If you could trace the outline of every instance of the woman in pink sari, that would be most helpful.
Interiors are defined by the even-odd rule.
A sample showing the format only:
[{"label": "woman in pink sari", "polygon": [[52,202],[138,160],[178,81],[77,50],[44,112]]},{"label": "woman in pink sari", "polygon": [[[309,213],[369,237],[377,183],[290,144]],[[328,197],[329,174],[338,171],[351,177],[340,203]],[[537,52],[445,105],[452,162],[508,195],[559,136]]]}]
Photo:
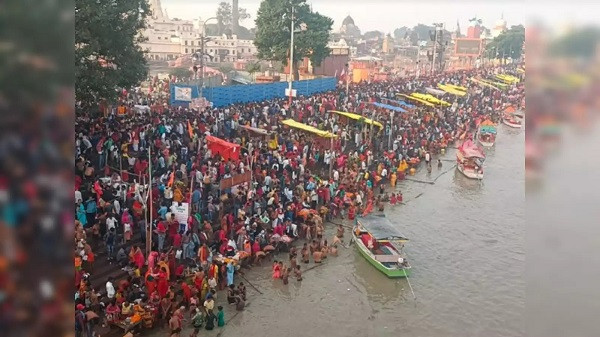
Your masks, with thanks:
[{"label": "woman in pink sari", "polygon": [[155,265],[158,258],[158,252],[154,251],[152,251],[149,256],[148,259],[148,270],[154,270]]},{"label": "woman in pink sari", "polygon": [[132,229],[133,228],[132,223],[131,215],[129,214],[128,209],[124,209],[124,211],[121,217],[121,223],[123,224],[124,240],[127,242],[131,240],[133,234]]},{"label": "woman in pink sari", "polygon": [[120,319],[119,314],[120,316],[120,311],[121,311],[118,305],[116,305],[114,300],[110,302],[106,308],[105,313],[107,322],[109,323],[113,323],[119,321]]}]

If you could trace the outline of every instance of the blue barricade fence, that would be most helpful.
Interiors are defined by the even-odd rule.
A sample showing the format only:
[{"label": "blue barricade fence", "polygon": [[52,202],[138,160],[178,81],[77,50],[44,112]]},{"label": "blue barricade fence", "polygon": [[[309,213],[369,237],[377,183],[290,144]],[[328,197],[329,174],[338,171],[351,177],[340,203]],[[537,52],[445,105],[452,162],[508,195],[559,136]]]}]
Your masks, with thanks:
[{"label": "blue barricade fence", "polygon": [[[288,82],[278,82],[274,83],[225,86],[218,87],[204,88],[202,96],[212,103],[216,107],[221,107],[233,104],[240,103],[258,102],[275,98],[281,98],[286,97],[285,91],[288,87]],[[297,96],[307,96],[326,91],[334,90],[336,86],[336,78],[330,77],[310,80],[294,81],[291,87],[297,91]],[[173,105],[185,104],[190,102],[180,100],[176,100],[175,92],[176,88],[189,88],[191,92],[191,100],[199,97],[199,91],[197,86],[172,83],[170,88],[171,96],[170,103]]]}]

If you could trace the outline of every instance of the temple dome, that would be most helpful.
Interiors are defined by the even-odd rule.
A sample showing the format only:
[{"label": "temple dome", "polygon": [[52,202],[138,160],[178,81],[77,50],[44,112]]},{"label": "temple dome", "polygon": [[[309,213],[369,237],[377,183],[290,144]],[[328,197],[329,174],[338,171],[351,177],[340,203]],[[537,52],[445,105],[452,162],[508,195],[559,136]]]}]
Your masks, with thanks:
[{"label": "temple dome", "polygon": [[352,24],[350,25],[355,25],[355,23],[351,16],[348,15],[343,21],[342,24],[342,26],[348,25]]}]

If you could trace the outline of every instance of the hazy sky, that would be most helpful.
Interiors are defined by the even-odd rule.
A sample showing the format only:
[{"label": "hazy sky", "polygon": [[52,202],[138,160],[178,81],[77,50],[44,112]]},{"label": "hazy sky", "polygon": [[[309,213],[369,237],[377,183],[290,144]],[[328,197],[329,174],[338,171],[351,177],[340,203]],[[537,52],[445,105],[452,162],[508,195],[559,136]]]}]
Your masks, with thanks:
[{"label": "hazy sky", "polygon": [[[306,0],[315,10],[334,19],[333,31],[338,30],[344,18],[349,14],[363,33],[372,30],[378,30],[392,33],[394,29],[404,26],[411,27],[419,23],[430,24],[434,22],[444,22],[447,30],[455,30],[457,19],[464,34],[469,19],[475,16],[481,19],[486,27],[492,27],[502,14],[509,25],[526,24],[532,20],[540,19],[546,23],[554,22],[558,25],[575,22],[595,23],[600,9],[600,2],[577,0],[573,1],[531,0],[526,1],[510,0],[366,0]],[[167,9],[169,17],[185,19],[208,18],[215,15],[220,0],[161,0],[162,6]],[[240,23],[248,28],[253,26],[261,0],[239,0],[240,7],[246,8],[252,17]]]}]

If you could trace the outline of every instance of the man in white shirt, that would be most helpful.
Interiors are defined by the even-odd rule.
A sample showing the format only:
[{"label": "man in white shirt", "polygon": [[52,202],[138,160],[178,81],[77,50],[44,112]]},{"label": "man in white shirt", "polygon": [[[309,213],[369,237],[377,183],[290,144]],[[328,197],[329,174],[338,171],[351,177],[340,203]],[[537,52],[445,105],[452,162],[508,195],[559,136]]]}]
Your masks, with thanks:
[{"label": "man in white shirt", "polygon": [[110,231],[111,228],[115,228],[116,230],[117,220],[114,215],[115,214],[112,214],[106,219],[107,231]]},{"label": "man in white shirt", "polygon": [[360,193],[357,193],[356,196],[356,204],[360,206],[361,204],[362,206],[362,197]]},{"label": "man in white shirt", "polygon": [[106,290],[107,296],[109,299],[113,299],[115,296],[115,289],[113,283],[113,277],[109,277],[107,282],[106,283]]}]

